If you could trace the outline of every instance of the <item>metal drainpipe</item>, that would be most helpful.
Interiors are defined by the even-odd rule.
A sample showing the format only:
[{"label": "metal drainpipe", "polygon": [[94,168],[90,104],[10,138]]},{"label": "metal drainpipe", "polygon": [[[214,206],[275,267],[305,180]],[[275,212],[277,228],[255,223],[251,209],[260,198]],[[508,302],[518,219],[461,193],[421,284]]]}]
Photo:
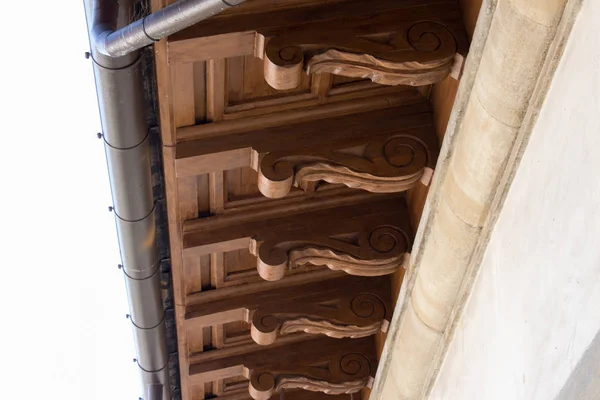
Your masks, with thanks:
[{"label": "metal drainpipe", "polygon": [[247,0],[181,0],[124,27],[116,31],[112,28],[95,31],[97,51],[115,57],[122,56],[146,46],[165,37],[182,30],[221,12],[230,7],[239,5]]},{"label": "metal drainpipe", "polygon": [[140,369],[145,392],[149,398],[171,400],[165,332],[164,310],[161,295],[158,251],[156,238],[155,209],[152,187],[149,138],[149,128],[146,121],[144,86],[139,49],[161,38],[192,25],[244,0],[183,0],[116,31],[121,26],[130,21],[132,10],[132,0],[85,0],[86,14],[92,17],[88,24],[97,94],[113,203],[112,208],[114,212],[130,311],[129,316],[132,323],[137,356],[136,361]]}]

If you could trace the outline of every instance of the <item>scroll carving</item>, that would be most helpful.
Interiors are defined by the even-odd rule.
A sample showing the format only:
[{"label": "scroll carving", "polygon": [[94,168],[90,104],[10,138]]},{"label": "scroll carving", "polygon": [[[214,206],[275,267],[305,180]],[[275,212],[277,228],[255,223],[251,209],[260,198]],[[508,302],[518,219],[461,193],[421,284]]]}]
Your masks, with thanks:
[{"label": "scroll carving", "polygon": [[386,308],[384,302],[376,295],[369,293],[362,293],[353,297],[340,299],[336,307],[315,305],[300,304],[296,302],[280,304],[274,309],[257,309],[252,317],[251,336],[258,344],[266,345],[274,343],[278,335],[284,335],[297,332],[303,332],[311,334],[322,334],[335,338],[359,338],[373,335],[388,325],[385,320],[386,314]]},{"label": "scroll carving", "polygon": [[383,323],[381,322],[366,326],[350,325],[341,325],[326,321],[313,320],[308,318],[297,318],[299,319],[286,320],[282,325],[279,331],[280,334],[287,334],[297,332],[302,332],[314,334],[324,334],[330,337],[338,338],[342,338],[346,337],[351,338],[357,338],[369,336],[374,334],[381,330]]},{"label": "scroll carving", "polygon": [[269,153],[260,161],[259,168],[258,187],[262,194],[271,198],[278,198],[286,196],[294,185],[306,190],[310,183],[320,181],[343,184],[350,187],[377,193],[390,193],[408,190],[420,180],[429,162],[429,154],[426,146],[420,139],[407,135],[398,135],[387,139],[374,142],[367,145],[361,155],[351,154],[333,150],[321,150],[309,155],[280,155],[276,153]]},{"label": "scroll carving", "polygon": [[284,389],[300,389],[331,394],[346,394],[355,393],[370,385],[372,381],[371,372],[372,368],[368,359],[363,354],[354,353],[336,357],[325,367],[299,367],[295,370],[267,371],[252,371],[250,375],[249,391],[252,398],[256,400],[265,400]]},{"label": "scroll carving", "polygon": [[311,247],[292,251],[289,256],[291,268],[301,265],[311,264],[314,265],[325,265],[334,270],[341,270],[351,275],[366,276],[377,276],[390,274],[394,272],[402,262],[404,255],[398,255],[389,258],[362,260],[347,254],[340,254],[328,249],[310,248]]},{"label": "scroll carving", "polygon": [[454,57],[448,57],[440,60],[428,62],[408,62],[398,63],[382,60],[367,54],[355,54],[333,50],[329,50],[324,53],[312,57],[306,67],[307,74],[328,73],[356,78],[369,79],[375,83],[392,86],[400,85],[421,86],[437,83],[444,79],[451,71]]},{"label": "scroll carving", "polygon": [[257,251],[257,266],[259,274],[264,280],[275,281],[283,278],[287,270],[305,264],[324,265],[333,270],[341,270],[351,275],[368,276],[377,276],[391,274],[403,265],[406,254],[409,247],[409,239],[405,232],[396,227],[388,226],[378,226],[371,230],[364,231],[359,234],[358,243],[354,244],[326,236],[312,238],[304,240],[300,238],[289,240],[270,240],[261,244]]},{"label": "scroll carving", "polygon": [[330,28],[326,31],[289,34],[276,37],[269,41],[265,48],[264,67],[265,79],[274,88],[280,90],[292,89],[299,86],[303,70],[309,74],[324,72],[351,77],[368,78],[377,83],[388,85],[409,85],[416,86],[432,84],[443,80],[451,71],[452,62],[458,46],[454,36],[447,27],[439,23],[429,21],[416,23],[404,29],[390,32],[380,32],[378,36],[384,35],[387,40],[376,39],[370,36],[355,37],[352,30]]}]

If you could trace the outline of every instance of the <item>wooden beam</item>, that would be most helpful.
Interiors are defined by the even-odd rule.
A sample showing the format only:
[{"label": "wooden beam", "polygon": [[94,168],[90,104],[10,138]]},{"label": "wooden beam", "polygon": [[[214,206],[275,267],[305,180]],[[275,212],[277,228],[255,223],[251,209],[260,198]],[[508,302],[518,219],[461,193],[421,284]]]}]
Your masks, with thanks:
[{"label": "wooden beam", "polygon": [[423,102],[424,98],[415,88],[402,87],[378,96],[354,98],[350,100],[335,102],[319,106],[315,103],[307,108],[294,109],[272,114],[261,115],[248,118],[230,120],[222,122],[185,127],[177,130],[178,141],[184,142],[205,137],[228,135],[247,131],[296,123],[309,120],[319,120],[337,116],[350,115],[355,113],[366,112],[401,106],[408,106],[415,103]]},{"label": "wooden beam", "polygon": [[[206,155],[239,149],[252,148],[259,153],[277,152],[299,150],[312,145],[323,146],[326,142],[329,146],[338,144],[352,146],[358,138],[366,138],[370,139],[421,127],[425,129],[423,140],[432,145],[437,143],[433,127],[433,122],[429,103],[423,100],[419,102],[398,107],[366,112],[356,113],[349,115],[336,115],[325,118],[260,129],[254,129],[226,137],[214,136],[181,142],[177,146],[177,158],[182,159],[195,156]],[[327,132],[327,136],[317,134],[317,132]],[[197,127],[189,127],[188,131]]]},{"label": "wooden beam", "polygon": [[[430,0],[425,3],[421,0],[379,0],[375,2],[366,2],[362,0],[355,0],[333,1],[329,0],[316,4],[309,4],[305,6],[285,9],[273,7],[268,7],[252,12],[223,13],[204,21],[171,36],[170,41],[174,42],[194,38],[205,37],[238,32],[259,31],[263,33],[271,33],[294,26],[300,26],[310,22],[321,24],[338,19],[347,19],[363,15],[388,14],[395,12],[407,14],[408,9],[413,16],[419,16],[419,10],[430,18],[437,16],[446,16],[451,12],[460,12],[455,0]],[[243,6],[237,11],[243,11]]]},{"label": "wooden beam", "polygon": [[170,62],[177,63],[192,63],[214,59],[222,59],[246,55],[252,55],[254,52],[256,31],[248,31],[246,32],[234,32],[225,34],[206,37],[200,37],[177,41],[171,41],[168,46]]},{"label": "wooden beam", "polygon": [[[238,294],[212,302],[205,302],[189,307],[186,316],[186,327],[191,332],[199,332],[206,326],[212,326],[213,330],[227,323],[243,321],[252,323],[252,338],[260,344],[269,344],[276,340],[279,332],[278,327],[270,323],[266,328],[263,322],[268,314],[273,316],[266,319],[271,322],[279,320],[282,328],[286,330],[285,334],[309,329],[310,333],[321,333],[340,338],[370,336],[387,326],[391,318],[390,282],[386,277],[368,278],[349,276],[342,276],[333,280],[327,280],[300,285],[280,287],[255,293]],[[332,330],[332,326],[321,322],[326,321],[338,328]]]}]

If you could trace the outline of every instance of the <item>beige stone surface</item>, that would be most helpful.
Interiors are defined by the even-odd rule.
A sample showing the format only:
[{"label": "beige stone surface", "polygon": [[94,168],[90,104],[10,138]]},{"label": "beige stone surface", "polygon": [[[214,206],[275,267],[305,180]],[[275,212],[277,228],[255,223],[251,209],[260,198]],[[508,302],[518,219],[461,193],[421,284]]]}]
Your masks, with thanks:
[{"label": "beige stone surface", "polygon": [[561,11],[564,6],[564,1],[560,0],[511,0],[511,2],[519,11],[519,13],[534,21],[539,24],[549,26],[554,26],[558,24]]},{"label": "beige stone surface", "polygon": [[424,379],[428,369],[429,360],[433,357],[435,350],[431,345],[432,342],[439,342],[441,339],[441,334],[424,324],[412,307],[408,306],[406,318],[400,329],[400,330],[393,353],[393,359],[390,366],[390,373],[387,378],[385,389],[390,395],[395,394],[395,397],[385,397],[383,398],[411,399],[416,397],[421,392]]},{"label": "beige stone surface", "polygon": [[439,332],[443,331],[462,282],[465,268],[473,251],[476,239],[479,235],[480,229],[472,227],[460,220],[445,202],[440,204],[436,216],[436,222],[430,235],[430,245],[436,251],[426,251],[423,255],[412,294],[412,304],[419,315],[427,325]]},{"label": "beige stone surface", "polygon": [[567,44],[484,255],[479,274],[430,397],[435,400],[460,399],[507,400],[596,400],[600,398],[600,71],[600,1],[585,1]]},{"label": "beige stone surface", "polygon": [[514,7],[510,1],[503,0],[499,2],[485,47],[480,67],[476,78],[474,91],[477,95],[482,106],[487,112],[502,123],[515,127],[519,126],[525,114],[527,102],[536,83],[549,42],[554,30],[548,27],[540,25],[520,14],[518,9]]},{"label": "beige stone surface", "polygon": [[[473,264],[474,254],[486,237],[491,227],[486,225],[492,203],[506,174],[506,167],[543,65],[555,31],[554,21],[559,19],[566,0],[557,5],[544,8],[534,1],[528,6],[522,1],[499,0],[474,78],[471,93],[458,92],[469,97],[460,121],[449,124],[450,129],[457,129],[445,137],[452,142],[444,144],[440,160],[444,160],[437,170],[425,211],[424,224],[420,226],[411,262],[411,271],[415,271],[409,282],[405,303],[397,305],[402,312],[391,329],[386,348],[389,354],[384,354],[383,365],[376,380],[372,398],[395,399],[418,399],[426,396],[444,354],[446,335],[468,287],[466,280],[478,266]],[[468,76],[468,63],[465,72]]]},{"label": "beige stone surface", "polygon": [[464,117],[463,124],[464,128],[458,138],[455,153],[450,164],[449,179],[445,182],[443,195],[451,208],[460,218],[470,225],[479,227],[483,226],[488,210],[490,194],[496,187],[518,129],[500,122],[489,114],[482,106],[477,93],[473,93]]}]

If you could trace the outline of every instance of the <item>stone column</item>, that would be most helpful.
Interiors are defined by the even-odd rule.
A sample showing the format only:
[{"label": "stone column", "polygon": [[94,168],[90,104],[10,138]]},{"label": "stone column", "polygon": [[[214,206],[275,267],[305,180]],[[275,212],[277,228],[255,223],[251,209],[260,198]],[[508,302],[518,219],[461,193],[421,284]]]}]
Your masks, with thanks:
[{"label": "stone column", "polygon": [[444,335],[451,323],[459,294],[506,167],[551,43],[562,15],[567,0],[499,0],[483,48],[479,65],[474,71],[474,79],[462,113],[455,124],[455,131],[446,137],[450,142],[443,147],[442,155],[447,161],[437,168],[425,216],[411,261],[410,271],[412,276],[405,298],[398,306],[402,311],[390,333],[383,361],[371,399],[418,399],[424,397],[441,361],[440,353],[444,347]]}]

